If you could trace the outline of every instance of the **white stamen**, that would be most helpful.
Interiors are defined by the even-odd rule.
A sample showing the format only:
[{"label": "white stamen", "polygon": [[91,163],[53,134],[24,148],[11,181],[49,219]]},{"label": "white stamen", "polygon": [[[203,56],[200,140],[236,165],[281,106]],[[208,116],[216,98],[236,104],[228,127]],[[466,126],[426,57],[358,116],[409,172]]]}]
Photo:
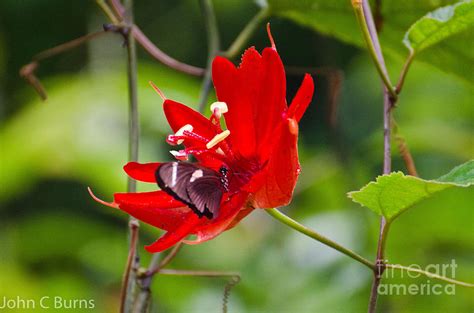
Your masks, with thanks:
[{"label": "white stamen", "polygon": [[[182,136],[184,135],[184,131],[187,131],[192,132],[193,130],[193,126],[189,124],[187,124],[183,126],[175,133],[175,136]],[[181,144],[185,141],[182,139],[181,139],[177,141],[177,144]]]},{"label": "white stamen", "polygon": [[228,108],[226,103],[224,102],[215,102],[211,104],[210,108],[212,113],[215,114],[217,118],[220,118],[222,115],[223,114],[228,112]]},{"label": "white stamen", "polygon": [[175,150],[171,150],[169,151],[176,159],[184,161],[188,160],[188,157],[184,150],[177,151]]},{"label": "white stamen", "polygon": [[190,178],[190,182],[194,182],[197,179],[203,176],[203,171],[199,169],[199,170],[194,171],[191,177]]},{"label": "white stamen", "polygon": [[177,177],[177,172],[178,162],[173,162],[172,167],[172,175],[171,186],[169,187],[174,187],[176,185]]},{"label": "white stamen", "polygon": [[206,144],[206,148],[209,149],[213,148],[215,146],[222,141],[231,134],[229,130],[226,130],[216,135]]}]

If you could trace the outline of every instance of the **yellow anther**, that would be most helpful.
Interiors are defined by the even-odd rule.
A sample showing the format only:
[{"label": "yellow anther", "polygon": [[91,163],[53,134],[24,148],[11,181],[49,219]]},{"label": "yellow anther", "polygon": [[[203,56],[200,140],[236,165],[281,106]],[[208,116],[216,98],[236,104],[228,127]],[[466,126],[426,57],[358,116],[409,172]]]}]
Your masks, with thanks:
[{"label": "yellow anther", "polygon": [[207,143],[206,146],[207,149],[211,149],[212,148],[222,141],[231,134],[229,130],[226,130],[221,133],[218,134]]},{"label": "yellow anther", "polygon": [[215,102],[210,105],[211,112],[212,112],[216,114],[217,118],[220,118],[222,115],[223,114],[228,112],[228,108],[226,103],[224,102]]},{"label": "yellow anther", "polygon": [[289,118],[288,120],[288,124],[289,130],[292,135],[297,136],[298,134],[298,124],[296,120],[292,118]]},{"label": "yellow anther", "polygon": [[[193,132],[193,126],[189,124],[187,124],[183,126],[175,133],[175,136],[183,136],[185,130],[186,131]],[[182,139],[181,139],[177,141],[177,144],[182,144],[184,140]]]}]

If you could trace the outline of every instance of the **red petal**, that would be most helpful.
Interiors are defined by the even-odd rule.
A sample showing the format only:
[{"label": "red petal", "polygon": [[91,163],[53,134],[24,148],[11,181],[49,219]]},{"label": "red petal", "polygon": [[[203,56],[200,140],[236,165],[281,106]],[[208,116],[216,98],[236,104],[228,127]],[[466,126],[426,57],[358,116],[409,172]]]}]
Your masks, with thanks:
[{"label": "red petal", "polygon": [[298,137],[298,123],[293,119],[289,119],[282,126],[281,131],[277,133],[279,138],[276,142],[269,161],[265,169],[267,174],[265,183],[255,195],[254,202],[256,208],[272,208],[280,206],[287,205],[291,200],[294,188],[300,171],[300,167],[298,157],[297,141]]},{"label": "red petal", "polygon": [[226,229],[227,230],[228,230],[234,227],[244,218],[251,213],[254,209],[253,207],[250,207],[246,208],[242,208],[237,215],[228,226]]},{"label": "red petal", "polygon": [[123,168],[126,173],[132,178],[139,181],[152,183],[156,183],[155,173],[158,168],[162,163],[145,163],[143,164],[135,162],[129,162]]},{"label": "red petal", "polygon": [[155,192],[132,193],[118,193],[114,194],[114,201],[121,210],[142,221],[158,228],[170,231],[175,229],[180,226],[186,216],[191,210],[184,204],[176,200],[163,191],[153,191]]},{"label": "red petal", "polygon": [[286,88],[286,82],[284,68],[278,53],[273,49],[265,48],[261,56],[254,48],[250,48],[244,53],[240,67],[236,68],[227,59],[220,57],[216,57],[213,63],[213,79],[218,99],[227,103],[229,111],[224,114],[227,126],[231,133],[229,140],[234,150],[238,151],[244,158],[259,157],[261,161],[266,159],[270,150],[270,142],[275,126],[279,124],[287,107],[285,98]]},{"label": "red petal", "polygon": [[202,222],[202,221],[195,213],[191,212],[186,215],[185,219],[178,228],[172,231],[169,231],[152,244],[144,247],[149,253],[155,253],[163,251],[171,247],[182,240],[192,232],[196,226]]},{"label": "red petal", "polygon": [[311,101],[313,96],[314,90],[314,83],[310,74],[306,74],[302,83],[300,87],[292,101],[287,114],[289,118],[294,118],[298,122],[299,122],[304,113]]},{"label": "red petal", "polygon": [[198,244],[212,239],[217,236],[221,233],[226,230],[240,212],[242,207],[246,201],[248,197],[248,193],[242,192],[231,197],[229,201],[221,205],[220,214],[216,219],[212,220],[207,224],[202,226],[198,226],[193,233],[195,233],[197,237],[195,240],[189,241],[184,241],[185,243],[190,244]]},{"label": "red petal", "polygon": [[192,125],[195,130],[192,131],[208,139],[212,139],[216,134],[216,130],[213,124],[204,116],[198,112],[178,102],[171,100],[166,99],[163,105],[164,112],[169,123],[173,131],[175,132],[185,125],[188,124]]}]

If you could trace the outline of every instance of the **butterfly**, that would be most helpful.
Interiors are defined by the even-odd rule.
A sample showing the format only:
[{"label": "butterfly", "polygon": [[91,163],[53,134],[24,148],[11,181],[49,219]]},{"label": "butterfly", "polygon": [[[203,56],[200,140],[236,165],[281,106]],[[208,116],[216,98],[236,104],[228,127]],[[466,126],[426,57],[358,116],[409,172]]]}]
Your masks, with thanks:
[{"label": "butterfly", "polygon": [[209,220],[218,215],[221,201],[224,192],[228,192],[228,169],[224,166],[220,167],[219,172],[192,163],[180,162],[169,162],[161,165],[155,172],[155,176],[158,186],[164,191],[176,199],[186,204],[200,217],[206,216]]}]

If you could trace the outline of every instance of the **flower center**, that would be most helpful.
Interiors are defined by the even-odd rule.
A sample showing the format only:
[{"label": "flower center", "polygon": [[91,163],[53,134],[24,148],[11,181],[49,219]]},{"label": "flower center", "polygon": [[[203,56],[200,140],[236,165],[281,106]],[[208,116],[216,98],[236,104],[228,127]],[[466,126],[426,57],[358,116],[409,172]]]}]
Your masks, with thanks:
[{"label": "flower center", "polygon": [[171,150],[170,152],[176,159],[184,161],[188,159],[189,154],[198,155],[206,153],[213,157],[226,163],[230,160],[234,160],[234,155],[232,151],[225,140],[230,134],[230,130],[222,130],[220,120],[223,114],[228,113],[228,108],[226,102],[214,102],[211,106],[212,115],[209,119],[215,129],[216,135],[212,139],[195,132],[193,125],[189,124],[184,125],[172,135],[168,135],[166,140],[169,145],[177,145],[186,144],[186,148],[181,150]]}]

